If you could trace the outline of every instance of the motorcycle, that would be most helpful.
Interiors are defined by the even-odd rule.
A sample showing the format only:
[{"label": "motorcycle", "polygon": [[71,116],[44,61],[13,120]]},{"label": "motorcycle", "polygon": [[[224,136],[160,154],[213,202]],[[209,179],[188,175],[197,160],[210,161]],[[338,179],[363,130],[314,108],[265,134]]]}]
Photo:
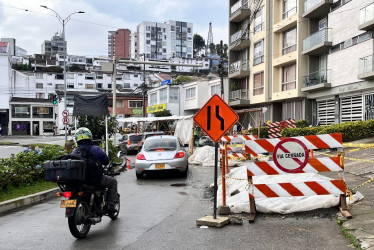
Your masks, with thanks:
[{"label": "motorcycle", "polygon": [[57,183],[61,191],[56,195],[67,199],[61,200],[60,208],[65,208],[65,215],[68,219],[69,230],[73,236],[79,239],[86,237],[92,225],[94,225],[101,222],[103,216],[107,216],[114,221],[118,217],[120,209],[120,196],[118,193],[115,205],[116,212],[107,212],[106,197],[106,190],[91,186],[78,182],[73,182],[69,183]]},{"label": "motorcycle", "polygon": [[[73,236],[79,239],[86,237],[92,225],[94,225],[101,222],[103,216],[107,216],[114,221],[118,217],[120,209],[120,196],[117,192],[117,200],[115,204],[115,212],[108,212],[107,210],[106,197],[107,189],[88,185],[84,182],[85,178],[85,162],[78,157],[70,155],[70,159],[59,159],[45,162],[43,166],[45,170],[45,180],[57,183],[61,191],[57,193],[57,197],[65,197],[65,199],[61,201],[60,207],[65,209],[65,215],[68,219],[69,230]],[[108,175],[112,175],[113,164],[108,167],[104,167],[104,174]]]}]

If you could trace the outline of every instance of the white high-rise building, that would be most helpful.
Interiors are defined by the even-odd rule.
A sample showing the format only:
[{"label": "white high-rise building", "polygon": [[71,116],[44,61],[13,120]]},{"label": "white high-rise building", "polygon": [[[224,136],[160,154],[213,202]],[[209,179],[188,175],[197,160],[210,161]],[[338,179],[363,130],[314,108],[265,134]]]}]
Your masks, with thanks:
[{"label": "white high-rise building", "polygon": [[132,46],[136,44],[136,46],[131,48],[131,54],[138,58],[145,54],[147,59],[167,59],[175,57],[180,58],[193,58],[193,24],[191,23],[170,20],[164,23],[151,22],[145,21],[137,26],[136,36],[132,36]]}]

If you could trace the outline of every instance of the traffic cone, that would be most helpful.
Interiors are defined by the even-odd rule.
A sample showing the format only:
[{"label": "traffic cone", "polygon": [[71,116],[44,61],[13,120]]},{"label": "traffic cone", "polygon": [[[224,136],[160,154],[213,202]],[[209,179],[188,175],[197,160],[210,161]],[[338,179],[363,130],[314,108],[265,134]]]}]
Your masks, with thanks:
[{"label": "traffic cone", "polygon": [[130,170],[131,168],[131,160],[129,159],[127,159],[127,170]]}]

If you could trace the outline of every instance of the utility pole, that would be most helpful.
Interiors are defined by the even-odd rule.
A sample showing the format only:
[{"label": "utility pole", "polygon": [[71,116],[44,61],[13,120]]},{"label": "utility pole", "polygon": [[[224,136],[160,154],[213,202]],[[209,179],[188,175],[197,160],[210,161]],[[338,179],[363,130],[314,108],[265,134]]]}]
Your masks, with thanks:
[{"label": "utility pole", "polygon": [[224,101],[224,94],[223,73],[224,68],[223,61],[223,42],[221,39],[220,44],[220,60],[219,67],[220,71],[221,87],[221,97]]},{"label": "utility pole", "polygon": [[[113,91],[113,107],[112,114],[114,118],[116,115],[116,79],[117,75],[116,64],[116,56],[113,56],[113,87],[112,85]],[[116,141],[116,130],[113,136],[113,143],[115,146]]]},{"label": "utility pole", "polygon": [[143,69],[143,76],[142,93],[142,108],[143,106],[142,112],[142,116],[145,117],[146,117],[146,112],[145,101],[146,89],[145,76],[146,78],[145,73],[145,55],[147,54],[143,53],[143,62],[144,60]]}]

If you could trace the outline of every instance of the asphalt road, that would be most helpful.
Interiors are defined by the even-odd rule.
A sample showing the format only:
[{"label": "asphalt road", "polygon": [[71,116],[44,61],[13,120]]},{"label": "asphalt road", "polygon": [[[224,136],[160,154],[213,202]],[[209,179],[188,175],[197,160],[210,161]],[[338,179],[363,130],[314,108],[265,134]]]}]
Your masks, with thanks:
[{"label": "asphalt road", "polygon": [[338,209],[328,209],[295,215],[270,215],[260,214],[254,224],[250,224],[245,220],[243,225],[229,225],[223,228],[201,228],[196,226],[196,220],[206,215],[212,215],[212,208],[211,193],[207,187],[213,180],[213,168],[205,168],[198,166],[190,166],[188,179],[167,175],[158,175],[142,180],[136,180],[134,169],[127,171],[116,177],[119,183],[119,191],[121,195],[121,209],[119,217],[115,222],[105,217],[102,222],[92,227],[86,239],[77,240],[70,234],[63,209],[59,208],[59,198],[14,212],[0,217],[0,249],[128,249],[287,249],[348,249],[348,240],[342,235],[334,217]]}]

